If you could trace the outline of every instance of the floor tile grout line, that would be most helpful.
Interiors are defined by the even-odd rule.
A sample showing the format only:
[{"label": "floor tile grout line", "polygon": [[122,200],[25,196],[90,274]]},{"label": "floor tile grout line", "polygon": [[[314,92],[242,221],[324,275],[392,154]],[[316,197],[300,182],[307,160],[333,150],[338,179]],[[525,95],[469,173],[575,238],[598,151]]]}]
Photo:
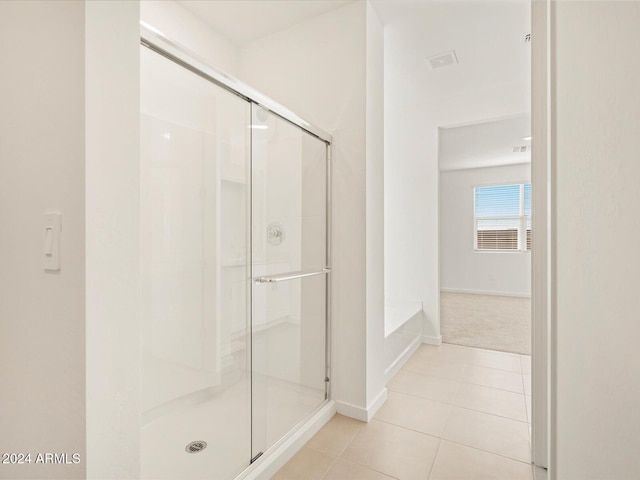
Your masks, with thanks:
[{"label": "floor tile grout line", "polygon": [[396,424],[385,420],[375,418],[372,420],[375,420],[379,422],[399,428],[426,436],[436,439],[441,439],[441,436],[436,435],[417,430],[401,425]]},{"label": "floor tile grout line", "polygon": [[[444,401],[428,397],[424,397],[416,394],[402,391],[393,389],[389,389],[389,391],[394,393],[395,394],[399,394],[409,396],[420,399],[444,404],[449,405],[453,405],[453,403],[451,403]],[[456,386],[456,389],[453,396],[455,397],[455,393],[457,393],[458,386]],[[459,383],[461,382],[456,382]]]},{"label": "floor tile grout line", "polygon": [[468,384],[475,385],[502,391],[518,394],[524,394],[524,383],[523,386],[523,391],[517,392],[503,388],[491,386],[464,380],[464,374],[467,366],[483,368],[496,371],[500,373],[510,373],[514,375],[519,375],[522,377],[526,374],[505,370],[471,364],[463,364],[455,362],[451,362],[460,365],[464,365],[461,377],[457,379],[455,378],[438,376],[429,374],[403,367],[399,370],[412,373],[426,377],[442,380],[457,381]]},{"label": "floor tile grout line", "polygon": [[489,353],[494,353],[498,355],[507,356],[514,356],[518,357],[524,354],[508,351],[498,350],[487,348],[472,346],[467,346],[468,349],[482,353],[488,352]]},{"label": "floor tile grout line", "polygon": [[[463,409],[497,417],[510,420],[516,421],[522,423],[529,424],[528,420],[522,420],[493,413],[458,405],[454,403],[449,403],[424,397],[419,396],[414,394],[391,390],[395,393],[433,402],[449,406]],[[523,397],[525,404],[525,416],[526,414],[526,401]],[[453,402],[455,402],[457,394],[456,392]],[[379,420],[376,413],[374,419]],[[524,394],[517,394],[523,396],[525,398]],[[459,382],[461,384],[465,382]]]},{"label": "floor tile grout line", "polygon": [[[333,460],[328,468],[324,473],[321,478],[321,479],[325,479],[340,457],[338,456],[336,456]],[[322,451],[320,452],[325,453],[327,452],[322,452]],[[314,447],[310,447],[308,448],[312,448]]]},{"label": "floor tile grout line", "polygon": [[477,364],[478,363],[467,363],[467,366],[468,365],[476,367],[486,368],[499,371],[500,372],[504,372],[517,374],[521,374],[521,368],[519,371],[509,370],[509,369],[490,366]]},{"label": "floor tile grout line", "polygon": [[[447,344],[457,348],[466,349],[470,351],[464,362],[457,361],[449,362],[441,358],[436,360],[448,365],[455,364],[463,366],[461,376],[454,378],[429,374],[407,368],[406,363],[400,370],[436,380],[437,379],[448,382],[455,382],[454,394],[450,398],[450,402],[435,399],[401,391],[388,387],[392,392],[409,397],[423,400],[450,407],[446,415],[441,432],[437,435],[418,430],[389,421],[380,419],[375,416],[373,420],[411,432],[417,433],[439,441],[426,478],[431,478],[443,441],[516,462],[527,465],[532,465],[530,461],[528,462],[503,454],[495,452],[457,441],[451,440],[443,437],[450,422],[455,407],[463,411],[474,412],[524,424],[529,430],[528,411],[526,400],[524,370],[523,364],[525,355],[511,354],[504,352]],[[464,406],[456,404],[463,384],[491,390],[523,396],[526,421]],[[492,370],[505,373],[520,374],[523,389],[520,393],[498,387],[485,385],[464,380],[464,376],[469,366]],[[478,365],[469,360],[471,353],[475,350],[518,356],[520,372],[484,365]],[[328,468],[320,478],[325,479],[329,473],[335,466],[339,460],[356,465],[392,478],[393,476],[364,464],[345,458],[345,454],[366,425],[365,422],[355,430],[339,453],[324,451],[326,450],[308,445],[313,450],[323,453],[333,458]],[[529,453],[531,449],[530,437],[529,439]],[[430,361],[426,357],[424,361]]]},{"label": "floor tile grout line", "polygon": [[475,409],[462,406],[458,405],[451,405],[454,407],[463,409],[492,416],[508,420],[516,421],[517,422],[527,424],[528,422],[524,420],[520,420],[516,418],[508,417],[506,416]]},{"label": "floor tile grout line", "polygon": [[[450,406],[458,406],[453,403],[446,402],[439,400],[431,399],[433,398],[422,397],[418,395],[413,394],[395,390],[389,390],[396,394],[404,395],[423,400],[427,400],[428,401]],[[455,393],[454,395],[454,401],[455,399]]]},{"label": "floor tile grout line", "polygon": [[[460,349],[469,350],[469,353],[475,352],[484,353],[491,353],[495,354],[499,356],[508,357],[516,357],[522,360],[522,357],[527,357],[531,358],[531,354],[527,354],[511,352],[497,350],[471,346],[461,345],[450,343],[444,342],[440,345],[444,346],[453,347],[456,349]],[[425,344],[421,346],[428,349],[437,348],[437,347]]]},{"label": "floor tile grout line", "polygon": [[[440,437],[423,432],[415,430],[378,419],[374,418],[373,420],[405,430],[411,432],[420,434],[434,439],[438,441],[438,449],[442,438]],[[339,458],[345,461],[361,466],[365,467],[376,472],[395,479],[398,480],[397,477],[371,467],[371,466],[352,460],[345,458],[341,454]],[[434,467],[432,462],[431,470]],[[347,448],[342,453],[346,452]],[[433,462],[435,461],[435,454],[434,458]],[[429,476],[431,471],[430,469]],[[436,452],[437,455],[437,449]]]},{"label": "floor tile grout line", "polygon": [[[465,384],[477,386],[491,389],[508,392],[511,393],[520,394],[520,395],[524,394],[523,391],[519,392],[514,392],[510,390],[505,390],[507,389],[491,386],[485,385],[465,380],[461,378],[460,381]],[[520,374],[515,374],[518,375]]]},{"label": "floor tile grout line", "polygon": [[[440,439],[448,442],[453,443],[488,453],[502,457],[512,460],[527,464],[531,464],[531,459],[527,462],[517,458],[511,457],[507,455],[499,453],[472,445],[458,441],[452,440],[448,438],[442,437]],[[529,454],[531,457],[531,451],[529,447]]]},{"label": "floor tile grout line", "polygon": [[[445,360],[438,360],[449,365],[453,364],[458,365],[469,365],[475,367],[485,368],[498,371],[499,372],[504,372],[516,374],[523,374],[522,371],[521,366],[519,367],[519,371],[510,370],[505,368],[501,368],[497,367],[468,362],[448,362]],[[412,370],[411,367],[407,366],[408,362],[414,357],[410,357],[404,365],[399,369],[402,370],[411,371],[422,375],[433,376],[437,376],[432,374],[420,372],[421,371]],[[448,378],[446,377],[437,377],[440,378]]]},{"label": "floor tile grout line", "polygon": [[472,382],[461,379],[460,382],[465,384],[478,386],[488,388],[505,392],[512,393],[520,395],[524,395],[524,390],[521,392],[514,392],[513,390],[509,390],[502,388],[500,388]]},{"label": "floor tile grout line", "polygon": [[443,342],[442,345],[446,345],[463,348],[467,349],[473,352],[488,353],[494,353],[500,356],[514,357],[519,357],[523,355],[527,356],[527,354],[518,353],[498,350],[479,347],[455,344]]},{"label": "floor tile grout line", "polygon": [[458,381],[458,382],[455,393],[454,393],[452,401],[452,405],[455,405],[455,403],[457,400],[460,390],[462,384],[462,380],[461,379],[466,369],[466,363],[465,366],[464,365],[462,373]]},{"label": "floor tile grout line", "polygon": [[[331,452],[321,448],[310,445],[311,442],[319,432],[333,420],[337,415],[344,416],[336,412],[332,418],[313,436],[305,443],[305,446],[310,446],[316,450],[321,451],[330,455],[338,455],[336,456],[340,457],[344,451],[348,448],[358,434],[367,423],[357,420],[361,424],[357,426],[356,430],[351,436],[351,437],[343,448],[336,454],[335,451]],[[350,417],[345,417],[346,418],[352,419]]]},{"label": "floor tile grout line", "polygon": [[[440,442],[444,441],[487,453],[525,464],[530,465],[531,461],[528,462],[502,454],[480,448],[476,446],[470,445],[443,437],[446,428],[446,424],[449,420],[448,418],[442,433],[438,436],[413,429],[380,419],[374,419],[377,421],[403,429],[412,432],[418,433],[438,440],[439,442],[438,449],[439,451]],[[518,421],[520,423],[524,423],[527,427],[527,423]],[[530,447],[529,449],[529,453],[531,456]],[[502,419],[506,417],[498,417]],[[434,464],[436,458],[434,456]]]},{"label": "floor tile grout line", "polygon": [[[403,371],[409,373],[413,373],[417,375],[419,375],[423,377],[427,377],[433,379],[441,380],[458,381],[458,379],[443,377],[411,370],[402,368],[398,373],[402,372]],[[390,380],[388,387],[392,382],[393,384],[393,379],[391,382]],[[459,364],[462,365],[464,364]]]},{"label": "floor tile grout line", "polygon": [[[530,427],[530,434],[529,438],[530,442],[530,446],[531,450],[533,449],[532,440],[532,436],[531,432],[533,420],[533,397],[532,390],[531,388],[531,392],[528,396],[525,392],[525,406],[527,421]],[[528,405],[527,401],[527,396],[532,397]]]},{"label": "floor tile grout line", "polygon": [[[525,408],[525,415],[526,423],[520,420],[493,414],[455,405],[456,407],[471,411],[483,413],[497,417],[515,421],[521,423],[525,423],[527,430],[527,434],[529,433],[529,426],[528,422],[527,409],[524,386],[524,375],[522,369],[522,356],[520,355],[518,359],[518,362],[520,366],[520,373],[523,389],[522,394],[515,392],[510,393],[516,393],[523,396]],[[493,452],[486,451],[487,453],[491,453],[506,458],[526,464],[532,464],[531,461],[527,462],[523,462],[520,460]],[[531,459],[532,454],[531,447],[532,449],[530,435],[527,435],[529,442],[528,443],[529,446],[528,451]],[[485,450],[475,447],[457,442],[453,442],[471,448],[475,448],[476,450],[485,451]],[[466,383],[476,385],[472,383],[466,382],[461,378],[461,384]],[[483,367],[496,370],[503,371],[492,367]],[[486,387],[491,388],[498,390],[507,391],[493,387]],[[446,431],[446,425],[443,431],[443,436]],[[451,442],[451,440],[447,440],[443,438],[443,440]],[[474,367],[478,365],[470,364]],[[469,363],[465,367],[465,372],[467,366]]]},{"label": "floor tile grout line", "polygon": [[444,438],[439,439],[443,441],[461,446],[485,453],[493,455],[510,460],[521,463],[527,465],[533,465],[531,461],[524,461],[510,457],[497,453],[486,450],[473,446],[458,442],[449,440]]},{"label": "floor tile grout line", "polygon": [[478,410],[470,408],[457,405],[451,405],[454,407],[469,411],[483,414],[488,415],[502,419],[510,420],[516,422],[526,424],[528,424],[528,422],[501,415],[499,415],[492,413],[480,410]]},{"label": "floor tile grout line", "polygon": [[463,443],[441,437],[438,437],[438,447],[435,454],[433,458],[433,462],[429,471],[429,475],[426,479],[430,479],[433,472],[433,468],[438,460],[438,454],[443,441],[451,443],[476,450],[480,452],[486,453],[490,455],[494,455],[498,457],[505,458],[512,461],[521,463],[525,465],[534,465],[530,461],[526,462],[517,458],[509,457],[509,456],[494,452]]},{"label": "floor tile grout line", "polygon": [[529,421],[531,415],[531,421],[532,419],[532,410],[531,412],[529,411],[530,409],[527,403],[527,398],[526,400],[527,395],[525,395],[525,416],[527,420],[527,423],[533,423]]},{"label": "floor tile grout line", "polygon": [[452,347],[457,350],[457,349],[475,351],[486,352],[490,352],[510,356],[532,356],[528,354],[506,351],[498,350],[487,348],[453,343],[449,342],[443,340],[441,344],[437,346],[424,343],[426,344],[420,345],[425,348],[430,349],[435,349],[443,347]]},{"label": "floor tile grout line", "polygon": [[431,478],[438,456],[442,442],[442,438],[439,438],[438,445],[432,461],[427,479],[428,480]]},{"label": "floor tile grout line", "polygon": [[361,425],[359,426],[357,430],[350,439],[347,443],[345,447],[342,449],[338,456],[342,456],[342,454],[346,451],[357,436],[360,432],[365,426],[368,422]]},{"label": "floor tile grout line", "polygon": [[[523,393],[525,396],[524,398],[525,402],[525,416],[527,420],[528,423],[529,421],[529,415],[527,403],[526,399],[526,390],[525,386],[524,373],[522,375],[522,379]],[[530,449],[532,449],[531,440],[530,438]],[[522,360],[521,362],[521,368],[522,366]]]},{"label": "floor tile grout line", "polygon": [[493,389],[502,392],[510,393],[518,395],[524,395],[524,393],[522,392],[516,392],[512,390],[509,390],[501,388],[493,387],[477,383],[470,382],[462,380],[460,383],[467,385],[470,385],[482,387]]},{"label": "floor tile grout line", "polygon": [[[430,374],[426,374],[418,371],[412,370],[408,368],[403,367],[399,370],[409,371],[408,372],[419,374],[425,376],[433,377],[435,378],[447,380],[451,380],[455,381],[457,379],[453,379],[450,377],[439,376]],[[459,365],[463,365],[465,364],[461,364]]]},{"label": "floor tile grout line", "polygon": [[495,371],[498,373],[509,373],[515,375],[523,375],[522,371],[520,370],[516,371],[492,366],[475,364],[476,363],[467,363],[466,365],[470,366],[471,367],[489,370]]},{"label": "floor tile grout line", "polygon": [[345,458],[341,456],[340,455],[339,459],[346,462],[354,464],[384,475],[391,478],[398,480],[395,476],[372,467],[372,466],[361,463],[357,461]]}]

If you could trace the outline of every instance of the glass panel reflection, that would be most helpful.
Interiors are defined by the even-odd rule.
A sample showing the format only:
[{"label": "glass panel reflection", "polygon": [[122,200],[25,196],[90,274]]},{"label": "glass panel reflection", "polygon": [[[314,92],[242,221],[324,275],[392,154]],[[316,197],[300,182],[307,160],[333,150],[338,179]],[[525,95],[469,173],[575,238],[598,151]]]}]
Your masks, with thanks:
[{"label": "glass panel reflection", "polygon": [[[141,251],[143,318],[142,324],[141,459],[142,478],[150,479],[233,478],[249,465],[251,427],[248,299],[250,267],[248,263],[249,128],[250,104],[157,54],[141,47]],[[207,448],[196,454],[188,454],[184,449],[192,441],[206,441]]]},{"label": "glass panel reflection", "polygon": [[[254,105],[252,131],[252,253],[253,277],[320,271],[326,267],[327,258],[326,229],[327,183],[327,160],[326,145],[321,141],[274,115]],[[252,295],[252,310],[253,426],[252,455],[266,450],[320,405],[325,399],[326,274],[274,283],[254,284]]]}]

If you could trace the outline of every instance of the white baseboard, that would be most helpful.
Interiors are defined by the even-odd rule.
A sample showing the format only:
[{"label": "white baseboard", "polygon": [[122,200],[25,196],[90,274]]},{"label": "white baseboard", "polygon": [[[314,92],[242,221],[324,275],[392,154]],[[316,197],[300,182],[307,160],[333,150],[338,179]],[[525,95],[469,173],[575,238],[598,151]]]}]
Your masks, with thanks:
[{"label": "white baseboard", "polygon": [[336,402],[330,401],[318,411],[299,429],[290,436],[279,442],[269,449],[258,459],[239,475],[234,480],[265,480],[270,478],[286,463],[336,414]]},{"label": "white baseboard", "polygon": [[367,409],[357,406],[347,402],[337,401],[336,402],[337,413],[345,416],[359,420],[364,422],[368,421]]},{"label": "white baseboard", "polygon": [[380,409],[387,399],[388,391],[385,386],[379,393],[375,399],[371,402],[367,409],[367,422],[371,420],[375,415],[379,409]]},{"label": "white baseboard", "polygon": [[360,407],[347,402],[336,401],[337,413],[365,422],[369,422],[377,412],[387,399],[388,392],[386,387],[381,390],[381,391],[369,405],[367,408]]},{"label": "white baseboard", "polygon": [[421,336],[417,336],[395,360],[389,365],[385,371],[385,383],[388,384],[391,380],[402,367],[418,348],[420,345],[422,340]]},{"label": "white baseboard", "polygon": [[437,346],[442,344],[442,336],[440,335],[436,337],[434,336],[429,336],[423,335],[422,338],[422,343],[423,343],[431,345],[435,345]]},{"label": "white baseboard", "polygon": [[528,293],[510,292],[492,291],[476,290],[456,289],[446,288],[442,288],[439,290],[443,293],[457,293],[466,294],[483,295],[500,296],[515,297],[530,298],[532,294]]}]

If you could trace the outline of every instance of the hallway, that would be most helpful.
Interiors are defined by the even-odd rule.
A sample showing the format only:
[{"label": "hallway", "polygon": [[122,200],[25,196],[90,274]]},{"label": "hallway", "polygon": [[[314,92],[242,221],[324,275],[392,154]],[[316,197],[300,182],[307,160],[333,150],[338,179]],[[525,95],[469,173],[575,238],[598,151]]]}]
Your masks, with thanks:
[{"label": "hallway", "polygon": [[277,480],[322,479],[457,479],[491,479],[531,480],[533,476],[530,460],[531,357],[446,344],[438,347],[422,344],[390,383],[388,399],[369,424],[337,415],[310,440],[273,478]]}]

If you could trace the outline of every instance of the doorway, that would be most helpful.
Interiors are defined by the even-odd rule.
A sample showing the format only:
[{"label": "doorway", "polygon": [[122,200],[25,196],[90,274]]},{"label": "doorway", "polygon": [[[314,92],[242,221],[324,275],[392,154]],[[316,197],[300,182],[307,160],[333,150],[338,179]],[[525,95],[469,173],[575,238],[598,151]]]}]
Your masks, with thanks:
[{"label": "doorway", "polygon": [[440,254],[441,329],[443,342],[522,355],[531,356],[531,249],[532,245],[531,172],[531,123],[529,112],[503,118],[439,128]]}]

